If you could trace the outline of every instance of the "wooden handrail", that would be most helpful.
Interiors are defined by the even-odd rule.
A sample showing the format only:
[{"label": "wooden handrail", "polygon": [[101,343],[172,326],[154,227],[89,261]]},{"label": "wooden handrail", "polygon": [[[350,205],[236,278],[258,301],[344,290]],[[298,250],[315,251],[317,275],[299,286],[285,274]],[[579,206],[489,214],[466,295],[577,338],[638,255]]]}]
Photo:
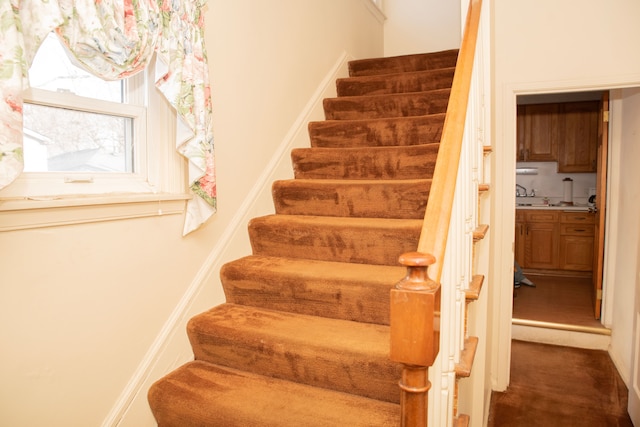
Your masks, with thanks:
[{"label": "wooden handrail", "polygon": [[407,267],[407,276],[391,290],[390,334],[391,338],[390,359],[403,365],[402,376],[399,383],[401,395],[401,426],[414,427],[427,427],[427,393],[431,386],[428,380],[428,368],[432,366],[439,352],[440,338],[440,317],[441,295],[440,281],[452,213],[465,126],[480,19],[481,0],[470,0],[462,43],[459,53],[436,164],[417,252],[405,254],[400,257],[400,262]]},{"label": "wooden handrail", "polygon": [[482,0],[470,0],[466,21],[464,34],[458,57],[437,158],[422,229],[418,247],[419,252],[431,254],[435,257],[435,262],[429,269],[429,274],[432,279],[439,283],[441,279],[443,264],[456,185],[456,181],[466,118],[479,25]]}]

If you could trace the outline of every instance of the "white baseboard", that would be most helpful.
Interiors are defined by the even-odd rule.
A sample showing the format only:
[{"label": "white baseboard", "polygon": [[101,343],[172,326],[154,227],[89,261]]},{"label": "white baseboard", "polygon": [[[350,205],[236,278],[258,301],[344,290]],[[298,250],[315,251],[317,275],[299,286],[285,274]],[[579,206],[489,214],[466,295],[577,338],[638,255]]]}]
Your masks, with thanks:
[{"label": "white baseboard", "polygon": [[311,98],[286,135],[242,205],[217,243],[212,249],[207,259],[168,319],[102,424],[103,427],[143,427],[156,425],[147,401],[147,391],[154,382],[169,372],[193,358],[185,330],[187,320],[210,307],[210,299],[200,297],[206,292],[205,284],[211,284],[211,279],[217,275],[233,244],[234,236],[244,233],[247,222],[253,217],[260,204],[267,200],[271,201],[271,185],[274,180],[289,178],[283,175],[283,170],[291,170],[290,150],[298,146],[309,146],[307,124],[310,120],[322,120],[324,113],[322,105],[324,98],[336,96],[335,80],[348,75],[348,61],[352,59],[347,53],[343,52],[321,82]]},{"label": "white baseboard", "polygon": [[611,335],[597,334],[537,327],[517,325],[512,325],[512,339],[533,342],[558,345],[580,348],[589,349],[608,350],[611,340]]}]

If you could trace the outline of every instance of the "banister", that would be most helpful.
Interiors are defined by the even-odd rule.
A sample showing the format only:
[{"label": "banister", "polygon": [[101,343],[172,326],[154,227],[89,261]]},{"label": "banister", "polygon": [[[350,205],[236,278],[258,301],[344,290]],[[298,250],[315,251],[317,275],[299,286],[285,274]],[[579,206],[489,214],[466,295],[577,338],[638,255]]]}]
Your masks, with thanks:
[{"label": "banister", "polygon": [[432,279],[439,283],[442,275],[442,268],[454,198],[459,161],[460,157],[471,84],[475,52],[480,22],[480,15],[482,0],[470,0],[465,26],[464,34],[459,53],[443,129],[431,187],[418,246],[418,252],[432,254],[435,258],[435,262],[429,269],[429,274]]},{"label": "banister", "polygon": [[[391,338],[390,359],[403,365],[402,377],[399,382],[401,393],[401,426],[427,427],[427,393],[431,386],[428,377],[428,370],[434,363],[440,349],[441,304],[441,280],[456,190],[456,184],[461,155],[471,87],[476,47],[480,25],[480,15],[482,0],[470,0],[461,47],[459,52],[431,187],[417,251],[402,255],[399,261],[408,268],[407,276],[391,290]],[[446,334],[455,333],[447,329],[451,327],[449,318]],[[442,419],[450,419],[445,415]]]},{"label": "banister", "polygon": [[407,275],[391,290],[390,301],[391,330],[390,359],[403,364],[402,376],[399,382],[401,397],[401,426],[427,426],[427,393],[431,386],[428,377],[428,367],[432,365],[439,351],[440,286],[428,278],[427,269],[436,260],[430,255],[416,252],[404,254],[400,257],[400,263],[407,267]]}]

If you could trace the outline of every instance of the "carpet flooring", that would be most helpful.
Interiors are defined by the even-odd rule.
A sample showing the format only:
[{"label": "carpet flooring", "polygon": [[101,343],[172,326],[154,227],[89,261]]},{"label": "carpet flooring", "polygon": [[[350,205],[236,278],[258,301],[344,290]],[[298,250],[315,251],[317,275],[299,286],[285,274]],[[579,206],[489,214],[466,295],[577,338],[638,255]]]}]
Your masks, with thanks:
[{"label": "carpet flooring", "polygon": [[594,312],[594,305],[590,278],[583,278],[560,276],[527,275],[527,277],[535,283],[537,287],[522,286],[515,290],[515,294],[512,318],[567,324],[581,326],[601,328],[603,327],[599,320],[595,319]]},{"label": "carpet flooring", "polygon": [[492,395],[488,427],[634,427],[626,411],[627,401],[627,389],[606,351],[590,350],[519,341],[513,340],[512,345],[511,374],[510,384],[506,392],[494,392]]},{"label": "carpet flooring", "polygon": [[196,360],[181,366],[154,383],[148,393],[149,404],[160,427],[329,426],[399,426],[401,365],[389,358],[390,326],[390,290],[407,272],[397,261],[400,255],[417,249],[449,99],[458,50],[349,61],[349,76],[336,81],[337,97],[323,99],[325,120],[308,123],[310,146],[291,149],[293,179],[278,180],[272,184],[275,213],[250,219],[248,226],[251,254],[224,264],[219,276],[227,301],[191,318],[186,329]]}]

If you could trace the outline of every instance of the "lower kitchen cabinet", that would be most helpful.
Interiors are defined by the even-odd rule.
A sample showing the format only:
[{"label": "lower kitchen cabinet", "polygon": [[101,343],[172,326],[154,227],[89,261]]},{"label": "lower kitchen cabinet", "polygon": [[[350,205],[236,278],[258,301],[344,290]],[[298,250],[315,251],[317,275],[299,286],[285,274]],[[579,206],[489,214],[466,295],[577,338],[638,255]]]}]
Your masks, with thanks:
[{"label": "lower kitchen cabinet", "polygon": [[549,210],[531,210],[525,212],[526,221],[524,250],[525,256],[525,267],[533,269],[557,269],[559,266],[559,243],[557,238],[558,230],[558,212]]},{"label": "lower kitchen cabinet", "polygon": [[526,266],[525,261],[525,239],[526,217],[525,212],[521,210],[516,210],[515,227],[515,238],[514,253],[515,261],[523,268]]},{"label": "lower kitchen cabinet", "polygon": [[560,246],[560,269],[567,270],[591,272],[593,268],[594,242],[595,226],[595,214],[577,212],[562,212],[560,215],[560,234],[559,238]]},{"label": "lower kitchen cabinet", "polygon": [[547,209],[538,210],[516,210],[515,245],[515,258],[522,268],[546,270],[562,270],[588,272],[592,270],[594,247],[594,215],[586,212],[575,212]]}]

